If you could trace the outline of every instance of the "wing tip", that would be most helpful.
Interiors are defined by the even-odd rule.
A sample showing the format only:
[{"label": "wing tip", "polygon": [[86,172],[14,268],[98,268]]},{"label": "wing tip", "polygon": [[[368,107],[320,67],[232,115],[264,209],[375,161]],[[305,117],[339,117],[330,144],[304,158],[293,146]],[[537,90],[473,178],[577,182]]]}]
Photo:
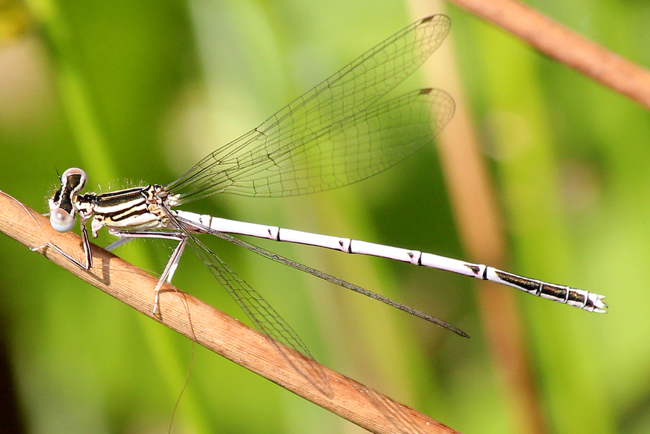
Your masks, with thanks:
[{"label": "wing tip", "polygon": [[447,15],[441,14],[432,14],[432,15],[425,17],[418,21],[418,24],[425,24],[432,21],[442,21],[449,25],[451,24],[451,20]]}]

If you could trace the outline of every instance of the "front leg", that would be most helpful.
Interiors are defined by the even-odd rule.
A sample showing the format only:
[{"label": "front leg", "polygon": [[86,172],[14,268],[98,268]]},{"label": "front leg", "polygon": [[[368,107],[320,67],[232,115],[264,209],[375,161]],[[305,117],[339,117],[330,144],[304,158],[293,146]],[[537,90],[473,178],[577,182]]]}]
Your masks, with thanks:
[{"label": "front leg", "polygon": [[83,270],[88,271],[92,268],[92,253],[89,239],[86,227],[82,223],[81,228],[82,247],[84,252],[85,259],[85,263],[81,262],[67,253],[57,246],[49,242],[46,244],[33,248],[29,249],[33,251],[37,251],[47,247],[51,248],[68,260]]},{"label": "front leg", "polygon": [[82,244],[84,251],[86,259],[86,264],[83,268],[88,271],[92,266],[92,253],[88,234],[85,222],[81,222],[81,228]]}]

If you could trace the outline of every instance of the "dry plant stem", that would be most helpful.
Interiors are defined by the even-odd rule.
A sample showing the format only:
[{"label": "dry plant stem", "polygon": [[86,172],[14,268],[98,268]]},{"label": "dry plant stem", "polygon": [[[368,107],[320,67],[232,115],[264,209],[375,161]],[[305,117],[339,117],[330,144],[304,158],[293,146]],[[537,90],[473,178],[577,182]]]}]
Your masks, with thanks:
[{"label": "dry plant stem", "polygon": [[[457,104],[454,120],[442,131],[437,142],[444,177],[462,244],[472,260],[507,269],[507,244],[494,187],[480,149],[479,138],[469,112],[456,61],[453,48],[453,32],[437,54],[440,61],[434,65],[430,62],[424,66],[427,76],[426,82],[444,83],[443,87],[453,95]],[[543,434],[547,429],[527,352],[522,323],[515,299],[519,294],[488,281],[478,281],[476,295],[487,340],[504,389],[504,395],[511,413],[510,427],[512,432],[531,434]],[[411,0],[412,16],[417,17],[430,13],[431,1]]]},{"label": "dry plant stem", "polygon": [[513,0],[449,0],[457,5],[514,34],[547,56],[567,65],[600,83],[632,99],[646,108],[650,110],[650,72],[590,41],[525,5]]},{"label": "dry plant stem", "polygon": [[[480,155],[477,135],[466,110],[459,109],[456,116],[457,122],[443,133],[439,144],[441,159],[454,213],[458,222],[459,233],[463,246],[473,260],[483,263],[488,263],[506,268],[507,260],[506,244],[493,186]],[[527,352],[521,318],[515,299],[518,294],[492,282],[478,281],[476,295],[490,350],[500,371],[509,406],[518,417],[513,418],[513,432],[535,434],[546,432],[546,427]],[[459,88],[457,95],[463,95]]]},{"label": "dry plant stem", "polygon": [[[456,121],[440,135],[439,148],[445,178],[463,246],[472,260],[506,268],[507,258],[505,237],[492,183],[480,154],[478,141],[474,127],[466,110],[460,103],[456,113]],[[514,432],[533,434],[546,432],[541,406],[528,360],[522,323],[515,298],[518,294],[492,282],[478,281],[476,295],[490,349],[502,376],[510,408],[519,416],[515,422]],[[453,88],[448,88],[456,97],[458,102],[464,93],[458,86],[455,92]]]},{"label": "dry plant stem", "polygon": [[160,316],[152,316],[154,295],[153,290],[157,282],[157,278],[92,244],[93,268],[88,271],[82,270],[54,249],[53,245],[75,258],[83,258],[80,237],[72,233],[58,233],[51,228],[48,220],[35,211],[28,208],[10,196],[0,191],[0,230],[31,249],[35,249],[51,261],[87,282],[142,313],[217,353],[322,407],[372,432],[379,433],[456,433],[452,429],[328,368],[322,367],[329,379],[334,394],[332,399],[319,392],[299,374],[295,372],[263,335],[200,300],[169,285],[163,285],[160,298]]},{"label": "dry plant stem", "polygon": [[[488,263],[498,267],[508,268],[507,244],[494,186],[480,151],[478,134],[464,103],[464,92],[459,81],[452,79],[453,83],[447,88],[455,97],[458,104],[455,119],[440,135],[438,145],[444,176],[463,245],[470,257],[480,263]],[[492,282],[478,281],[476,295],[490,350],[500,372],[508,405],[512,412],[513,432],[532,434],[546,433],[546,426],[527,351],[521,316],[515,299],[519,294]],[[445,63],[445,68],[454,69],[456,62],[451,53]],[[459,77],[457,73],[450,77]]]}]

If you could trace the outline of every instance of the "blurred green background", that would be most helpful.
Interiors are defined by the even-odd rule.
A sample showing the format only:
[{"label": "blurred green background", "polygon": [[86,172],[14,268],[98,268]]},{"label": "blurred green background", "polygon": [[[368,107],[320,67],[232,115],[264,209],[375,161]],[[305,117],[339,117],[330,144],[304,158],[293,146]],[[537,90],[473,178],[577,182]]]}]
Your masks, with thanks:
[{"label": "blurred green background", "polygon": [[[0,189],[45,213],[47,196],[56,187],[57,173],[76,165],[89,174],[89,191],[102,191],[150,182],[168,184],[214,148],[239,136],[359,55],[411,22],[407,5],[399,1],[341,0],[317,1],[110,1],[0,2]],[[464,109],[470,111],[496,186],[511,250],[509,271],[607,294],[611,313],[598,316],[518,293],[515,298],[522,312],[526,347],[547,433],[650,433],[650,183],[650,119],[646,110],[557,63],[544,58],[503,32],[450,5],[431,7],[426,13],[447,13],[454,23],[448,44],[460,61],[459,77],[467,95]],[[204,240],[284,316],[321,362],[464,433],[518,433],[521,426],[494,359],[476,306],[473,279],[387,261],[286,245],[262,244],[294,259],[412,305],[464,329],[473,337],[468,341],[389,308],[218,241]],[[46,433],[141,433],[166,431],[193,355],[190,342],[82,282],[5,236],[0,243],[0,366],[3,409],[0,431]],[[190,205],[189,210],[251,221],[368,240],[468,259],[460,244],[435,148],[431,146],[397,167],[367,181],[336,191],[290,199],[259,199],[219,196]],[[189,385],[181,399],[173,430],[179,433],[354,433],[362,430],[201,347],[196,347]],[[650,3],[585,0],[581,2],[535,2],[531,5],[578,32],[641,65],[650,65]],[[238,318],[244,316],[193,255],[187,254],[173,283]],[[160,273],[173,246],[151,241],[132,243],[116,253],[147,269]],[[110,237],[102,234],[97,244],[108,245]]]}]

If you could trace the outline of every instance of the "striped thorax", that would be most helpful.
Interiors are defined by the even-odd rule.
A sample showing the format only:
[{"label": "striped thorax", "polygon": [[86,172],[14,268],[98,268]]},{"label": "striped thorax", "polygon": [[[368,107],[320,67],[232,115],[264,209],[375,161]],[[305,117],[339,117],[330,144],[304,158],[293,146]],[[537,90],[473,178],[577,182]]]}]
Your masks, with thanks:
[{"label": "striped thorax", "polygon": [[60,232],[67,232],[74,226],[75,214],[79,214],[82,226],[91,219],[91,228],[93,237],[97,237],[98,231],[105,226],[111,229],[143,230],[169,228],[169,221],[165,210],[177,205],[177,196],[169,193],[164,186],[155,184],[143,187],[137,187],[101,194],[89,193],[79,194],[86,182],[86,174],[82,169],[73,168],[65,171],[61,178],[61,186],[49,201],[49,205],[51,213],[50,218],[53,227]]}]

